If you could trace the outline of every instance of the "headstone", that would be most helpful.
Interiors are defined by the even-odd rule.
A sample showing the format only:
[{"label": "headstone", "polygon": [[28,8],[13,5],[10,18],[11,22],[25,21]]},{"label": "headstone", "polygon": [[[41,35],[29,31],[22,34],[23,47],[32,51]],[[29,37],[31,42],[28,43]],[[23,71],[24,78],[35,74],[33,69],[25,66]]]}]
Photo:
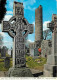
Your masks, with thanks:
[{"label": "headstone", "polygon": [[10,66],[10,58],[8,57],[6,57],[4,61],[4,66],[5,68],[9,68]]},{"label": "headstone", "polygon": [[48,26],[52,31],[52,50],[51,48],[52,52],[51,55],[48,55],[47,60],[47,62],[44,66],[44,76],[49,77],[57,77],[57,15],[55,14],[52,15],[52,19],[51,23],[48,24]]},{"label": "headstone", "polygon": [[13,17],[8,21],[3,21],[2,25],[3,29],[3,31],[5,31],[9,33],[9,35],[13,37],[14,38],[14,42],[13,55],[13,68],[10,69],[8,75],[9,76],[17,76],[20,77],[18,76],[22,77],[21,76],[25,77],[28,76],[32,76],[32,75],[29,69],[27,68],[26,67],[25,53],[25,38],[30,32],[30,35],[33,31],[33,25],[28,23],[28,22],[24,17],[24,13],[23,8],[24,10],[23,3],[15,2],[14,0],[13,13],[14,14]]},{"label": "headstone", "polygon": [[34,51],[34,56],[39,56],[38,48],[35,48]]},{"label": "headstone", "polygon": [[37,43],[33,42],[32,44],[31,42],[29,46],[30,50],[30,56],[34,58],[34,59],[38,58],[39,55],[38,48],[39,47]]},{"label": "headstone", "polygon": [[34,57],[34,51],[35,47],[36,47],[34,42],[29,44],[30,54],[31,57]]},{"label": "headstone", "polygon": [[50,40],[43,40],[41,43],[41,55],[42,57],[46,57],[51,54],[52,41]]},{"label": "headstone", "polygon": [[6,51],[7,51],[5,47],[3,46],[1,50],[1,57],[6,57]]}]

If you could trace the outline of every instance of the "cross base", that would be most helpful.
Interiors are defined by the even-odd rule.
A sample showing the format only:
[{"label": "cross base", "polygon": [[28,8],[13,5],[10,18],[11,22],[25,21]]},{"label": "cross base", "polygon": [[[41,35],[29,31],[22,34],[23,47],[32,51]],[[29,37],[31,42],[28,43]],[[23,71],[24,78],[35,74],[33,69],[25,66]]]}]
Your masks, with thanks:
[{"label": "cross base", "polygon": [[57,53],[53,53],[55,54],[48,55],[47,60],[47,62],[44,66],[44,77],[57,77],[57,55],[54,55]]},{"label": "cross base", "polygon": [[33,77],[33,76],[29,68],[24,67],[22,68],[10,68],[8,72],[8,75],[6,76],[11,77]]},{"label": "cross base", "polygon": [[45,64],[44,67],[44,77],[57,77],[57,65],[55,65]]}]

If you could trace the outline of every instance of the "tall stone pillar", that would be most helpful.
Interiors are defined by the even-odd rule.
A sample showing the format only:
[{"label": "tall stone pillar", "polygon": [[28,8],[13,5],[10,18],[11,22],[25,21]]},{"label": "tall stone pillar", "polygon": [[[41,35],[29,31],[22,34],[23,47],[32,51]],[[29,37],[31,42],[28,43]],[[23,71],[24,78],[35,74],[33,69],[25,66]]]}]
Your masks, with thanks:
[{"label": "tall stone pillar", "polygon": [[47,61],[47,62],[44,66],[44,76],[47,77],[57,77],[57,15],[55,14],[53,14],[51,23],[48,24],[48,26],[52,31],[52,49],[51,50],[52,52],[49,56],[48,54]]},{"label": "tall stone pillar", "polygon": [[38,42],[36,41],[41,41],[43,38],[43,28],[42,15],[42,6],[40,5],[35,11],[35,41]]}]

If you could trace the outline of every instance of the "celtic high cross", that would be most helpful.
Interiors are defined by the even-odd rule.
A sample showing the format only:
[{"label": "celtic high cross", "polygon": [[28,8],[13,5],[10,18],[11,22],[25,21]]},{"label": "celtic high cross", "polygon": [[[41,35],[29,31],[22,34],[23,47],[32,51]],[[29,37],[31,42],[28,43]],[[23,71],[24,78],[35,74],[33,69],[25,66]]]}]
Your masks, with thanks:
[{"label": "celtic high cross", "polygon": [[13,11],[13,17],[8,21],[3,21],[2,24],[3,32],[8,32],[10,36],[14,38],[14,42],[13,55],[13,67],[18,67],[16,68],[21,67],[25,67],[26,66],[25,55],[25,38],[28,34],[32,34],[33,32],[33,24],[29,24],[28,22],[24,17],[24,10],[23,3],[15,2],[14,0]]}]

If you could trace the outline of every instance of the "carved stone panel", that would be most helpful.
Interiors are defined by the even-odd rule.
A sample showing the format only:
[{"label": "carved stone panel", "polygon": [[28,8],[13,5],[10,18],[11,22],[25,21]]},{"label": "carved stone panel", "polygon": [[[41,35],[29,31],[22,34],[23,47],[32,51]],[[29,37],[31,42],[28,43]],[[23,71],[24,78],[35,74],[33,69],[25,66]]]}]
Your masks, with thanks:
[{"label": "carved stone panel", "polygon": [[16,6],[15,12],[16,10],[16,15],[23,15],[23,8],[17,7]]},{"label": "carved stone panel", "polygon": [[9,31],[10,27],[10,25],[8,21],[3,21],[2,24],[3,31]]},{"label": "carved stone panel", "polygon": [[18,67],[16,68],[20,67],[24,67],[25,65],[25,64],[26,61],[24,57],[20,58],[16,58],[16,63],[15,67]]}]

